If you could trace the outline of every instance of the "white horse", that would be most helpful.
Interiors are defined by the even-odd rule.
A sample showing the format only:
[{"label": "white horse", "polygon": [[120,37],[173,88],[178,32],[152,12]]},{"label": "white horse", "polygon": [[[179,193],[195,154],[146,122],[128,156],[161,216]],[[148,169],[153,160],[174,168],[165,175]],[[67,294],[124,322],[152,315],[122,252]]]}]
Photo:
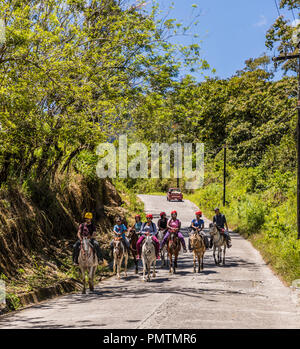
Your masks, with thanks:
[{"label": "white horse", "polygon": [[98,259],[96,254],[89,239],[87,237],[83,237],[82,241],[79,255],[78,260],[79,267],[82,273],[83,289],[82,293],[85,294],[86,292],[86,272],[88,272],[88,279],[89,287],[90,291],[94,291],[94,278],[98,263]]},{"label": "white horse", "polygon": [[114,275],[116,272],[116,267],[117,269],[117,278],[120,279],[120,274],[123,258],[125,258],[124,267],[124,276],[127,277],[127,270],[128,256],[128,252],[126,248],[125,249],[124,244],[122,241],[122,237],[116,237],[113,242],[113,254],[114,258],[113,271]]},{"label": "white horse", "polygon": [[[222,260],[223,264],[224,265],[225,265],[225,261],[226,245],[227,247],[226,240],[226,239],[223,233],[222,235],[216,224],[217,223],[210,223],[209,228],[209,232],[211,236],[213,239],[213,254],[214,260],[216,265],[220,265]],[[217,248],[218,250],[218,255],[216,260],[215,252]],[[222,246],[223,248],[223,262],[221,256],[222,254]]]},{"label": "white horse", "polygon": [[153,272],[152,277],[156,277],[155,269],[156,263],[156,256],[155,249],[152,238],[150,234],[146,234],[142,248],[142,252],[143,272],[143,281],[146,281],[145,277],[146,269],[147,271],[147,281],[150,281],[150,272],[151,266],[153,263]]},{"label": "white horse", "polygon": [[[164,266],[166,265],[166,260],[165,256],[167,251],[166,249],[166,245],[164,245],[164,246],[160,251],[161,261],[162,261],[161,265]],[[159,229],[159,233],[158,231],[157,237],[159,241],[160,245],[161,245],[162,242],[165,234],[164,231],[160,230]]]}]

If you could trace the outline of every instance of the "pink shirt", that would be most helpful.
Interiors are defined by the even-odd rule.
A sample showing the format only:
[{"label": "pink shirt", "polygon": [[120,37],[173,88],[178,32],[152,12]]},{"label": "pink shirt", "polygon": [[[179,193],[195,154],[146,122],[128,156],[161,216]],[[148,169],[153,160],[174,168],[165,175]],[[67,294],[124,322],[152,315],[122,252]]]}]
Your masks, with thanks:
[{"label": "pink shirt", "polygon": [[177,218],[175,221],[172,219],[170,219],[168,223],[169,226],[174,229],[179,228],[180,228],[181,224],[181,223]]}]

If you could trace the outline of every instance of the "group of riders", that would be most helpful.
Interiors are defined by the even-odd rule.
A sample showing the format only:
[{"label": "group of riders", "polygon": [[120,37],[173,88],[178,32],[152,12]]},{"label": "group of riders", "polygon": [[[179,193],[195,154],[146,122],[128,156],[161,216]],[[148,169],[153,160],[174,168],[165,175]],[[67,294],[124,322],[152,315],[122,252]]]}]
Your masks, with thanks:
[{"label": "group of riders", "polygon": [[[150,234],[154,245],[157,259],[160,260],[160,250],[162,250],[167,242],[171,232],[176,233],[180,241],[183,248],[183,252],[187,252],[187,250],[184,238],[180,231],[181,227],[181,222],[177,217],[177,213],[174,209],[171,213],[171,217],[169,220],[165,212],[161,212],[157,225],[153,221],[153,214],[146,214],[146,222],[142,223],[140,215],[136,215],[134,225],[128,228],[126,222],[123,221],[121,217],[117,217],[115,223],[116,223],[113,229],[115,237],[122,237],[124,248],[130,251],[130,242],[126,236],[127,231],[129,233],[134,230],[139,237],[136,244],[137,258],[140,259],[142,246],[145,235]],[[99,244],[95,239],[96,231],[94,223],[92,221],[93,215],[89,212],[84,215],[85,222],[79,225],[79,228],[77,234],[78,240],[73,247],[73,263],[78,266],[78,259],[80,251],[81,241],[84,237],[89,238],[100,263],[102,261],[101,252]],[[210,236],[210,241],[204,230],[204,222],[201,211],[197,211],[194,218],[191,223],[190,230],[192,234],[199,234],[203,239],[206,249],[213,248],[213,238]],[[213,222],[225,237],[228,249],[231,247],[231,239],[228,231],[228,227],[225,215],[221,213],[219,208],[217,207],[213,218]],[[159,231],[163,231],[164,237],[160,243],[157,236]],[[113,239],[110,244],[111,254],[113,254]],[[192,252],[189,237],[188,244],[189,251]]]}]

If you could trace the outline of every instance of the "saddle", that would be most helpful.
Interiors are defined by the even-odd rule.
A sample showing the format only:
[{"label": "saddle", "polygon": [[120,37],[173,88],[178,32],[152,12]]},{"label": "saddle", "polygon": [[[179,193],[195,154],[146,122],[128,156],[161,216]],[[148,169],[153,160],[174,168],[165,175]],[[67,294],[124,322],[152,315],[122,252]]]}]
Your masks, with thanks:
[{"label": "saddle", "polygon": [[217,228],[221,235],[224,235],[225,233],[225,229],[218,226],[217,227]]}]

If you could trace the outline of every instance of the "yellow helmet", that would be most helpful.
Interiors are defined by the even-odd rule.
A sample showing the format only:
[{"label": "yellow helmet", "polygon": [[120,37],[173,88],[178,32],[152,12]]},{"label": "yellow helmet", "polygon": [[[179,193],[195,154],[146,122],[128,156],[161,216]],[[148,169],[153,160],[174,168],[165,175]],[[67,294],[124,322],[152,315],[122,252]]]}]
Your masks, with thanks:
[{"label": "yellow helmet", "polygon": [[92,213],[88,212],[87,212],[84,217],[84,218],[88,219],[92,219],[93,217]]}]

